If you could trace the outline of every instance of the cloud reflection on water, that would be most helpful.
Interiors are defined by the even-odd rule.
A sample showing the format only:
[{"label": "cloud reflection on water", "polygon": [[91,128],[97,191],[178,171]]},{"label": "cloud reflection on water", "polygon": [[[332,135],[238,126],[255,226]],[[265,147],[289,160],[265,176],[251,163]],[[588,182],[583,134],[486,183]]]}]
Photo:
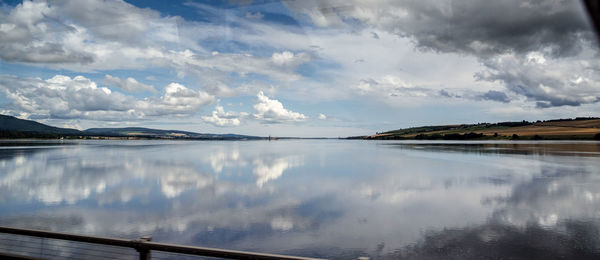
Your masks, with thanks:
[{"label": "cloud reflection on water", "polygon": [[592,157],[572,156],[572,153],[530,155],[517,153],[507,157],[502,153],[448,151],[445,147],[423,149],[406,146],[381,146],[374,142],[283,141],[279,142],[187,142],[140,146],[115,143],[108,145],[87,144],[15,154],[1,148],[0,198],[0,224],[126,237],[151,234],[155,240],[209,246],[329,257],[370,255],[386,257],[427,256],[428,237],[479,237],[485,242],[490,233],[498,241],[530,234],[524,231],[541,229],[560,233],[572,219],[595,228],[600,212],[600,164]]}]

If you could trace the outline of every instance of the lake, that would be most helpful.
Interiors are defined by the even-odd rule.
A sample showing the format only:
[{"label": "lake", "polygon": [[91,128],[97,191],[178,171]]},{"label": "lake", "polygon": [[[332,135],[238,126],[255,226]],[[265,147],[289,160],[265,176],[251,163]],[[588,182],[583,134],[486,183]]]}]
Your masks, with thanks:
[{"label": "lake", "polygon": [[449,142],[326,140],[229,141],[9,141],[0,141],[0,225],[125,238],[152,236],[153,241],[306,256],[350,259],[365,256],[375,259],[418,258],[554,258],[559,257],[596,258],[600,257],[600,142]]}]

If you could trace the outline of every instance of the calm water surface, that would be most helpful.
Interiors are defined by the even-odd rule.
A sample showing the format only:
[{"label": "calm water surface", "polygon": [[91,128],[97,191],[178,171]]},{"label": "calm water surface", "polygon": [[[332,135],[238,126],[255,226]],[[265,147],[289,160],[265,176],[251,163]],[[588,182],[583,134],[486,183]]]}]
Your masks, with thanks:
[{"label": "calm water surface", "polygon": [[595,142],[428,142],[395,142],[332,140],[230,141],[4,141],[0,142],[0,225],[129,238],[151,235],[154,241],[320,257],[351,258],[362,256],[385,259],[403,258],[560,257],[596,258],[600,256],[600,142]]}]

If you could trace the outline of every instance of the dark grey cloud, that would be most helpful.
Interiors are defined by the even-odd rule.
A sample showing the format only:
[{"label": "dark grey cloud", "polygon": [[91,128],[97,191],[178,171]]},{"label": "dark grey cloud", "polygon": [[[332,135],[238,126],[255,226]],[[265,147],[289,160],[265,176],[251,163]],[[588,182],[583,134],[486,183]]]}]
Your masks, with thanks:
[{"label": "dark grey cloud", "polygon": [[415,22],[408,24],[399,22],[397,26],[389,25],[391,29],[401,30],[416,38],[419,46],[443,52],[458,52],[471,53],[481,57],[510,51],[520,53],[539,50],[545,48],[550,48],[553,55],[560,56],[568,56],[579,52],[582,47],[582,41],[593,39],[593,35],[578,1],[450,1],[448,5],[437,7],[426,1],[414,1],[406,8],[411,10],[409,17]]},{"label": "dark grey cloud", "polygon": [[440,90],[439,93],[441,96],[446,97],[452,97],[452,96],[448,91],[444,90]]},{"label": "dark grey cloud", "polygon": [[94,56],[89,53],[68,50],[62,45],[55,43],[45,43],[37,46],[16,44],[0,44],[0,59],[11,62],[38,63],[73,63],[88,64],[94,62]]},{"label": "dark grey cloud", "polygon": [[[399,35],[414,38],[418,47],[427,50],[473,54],[479,57],[487,57],[497,54],[509,52],[525,53],[546,48],[555,56],[568,56],[576,54],[582,49],[583,43],[595,39],[590,24],[579,1],[512,0],[502,1],[482,1],[478,0],[456,1],[431,1],[412,0],[380,3],[363,3],[359,1],[329,1],[325,9],[322,1],[295,1],[287,4],[293,9],[308,14],[316,24],[330,25],[335,19],[357,20],[374,27]],[[330,13],[319,15],[314,14],[324,10],[338,10],[334,14]],[[324,23],[323,19],[328,19],[333,21]],[[336,8],[341,6],[346,8]]]},{"label": "dark grey cloud", "polygon": [[494,101],[504,103],[508,103],[512,101],[507,94],[501,91],[491,90],[486,92],[482,92],[466,90],[455,90],[451,92],[445,89],[443,89],[438,92],[439,96],[447,98],[461,98],[471,100],[479,101],[483,100]]},{"label": "dark grey cloud", "polygon": [[491,90],[483,94],[479,95],[480,98],[486,100],[495,101],[505,103],[509,103],[510,101],[509,97],[503,92],[499,91]]}]

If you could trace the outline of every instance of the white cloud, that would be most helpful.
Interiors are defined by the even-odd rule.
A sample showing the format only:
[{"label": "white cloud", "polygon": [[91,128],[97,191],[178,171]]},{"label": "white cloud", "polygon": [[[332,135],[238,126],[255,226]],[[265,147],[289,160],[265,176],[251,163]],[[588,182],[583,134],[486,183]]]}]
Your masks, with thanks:
[{"label": "white cloud", "polygon": [[156,92],[156,89],[151,85],[147,85],[139,82],[133,78],[131,77],[126,78],[128,79],[122,79],[107,74],[106,76],[105,74],[105,81],[111,83],[115,86],[128,92],[140,92],[145,91]]},{"label": "white cloud", "polygon": [[59,118],[63,119],[76,118],[99,120],[114,120],[141,119],[151,116],[157,116],[170,115],[181,116],[194,114],[203,106],[214,102],[215,97],[203,91],[195,91],[177,83],[172,83],[165,87],[162,96],[140,99],[115,92],[105,87],[98,87],[95,82],[82,76],[71,77],[60,75],[44,80],[37,78],[23,78],[7,75],[0,75],[0,89],[5,93],[6,97],[10,102],[3,111],[12,114],[35,118]]},{"label": "white cloud", "polygon": [[289,51],[283,51],[285,52],[278,53],[276,52],[272,54],[271,61],[275,64],[281,66],[293,66],[301,64],[310,61],[311,58],[308,54],[304,53],[295,54]]},{"label": "white cloud", "polygon": [[327,116],[321,113],[318,115],[318,119],[322,120],[326,120],[327,118]]},{"label": "white cloud", "polygon": [[151,102],[144,103],[144,108],[148,111],[150,115],[165,115],[169,114],[178,115],[183,115],[195,113],[200,107],[213,103],[215,101],[215,97],[203,91],[196,91],[188,88],[178,83],[171,83],[165,87],[163,96],[156,100],[151,100]]},{"label": "white cloud", "polygon": [[223,106],[216,106],[215,109],[210,116],[203,116],[202,119],[204,122],[212,124],[219,127],[228,126],[239,126],[241,122],[241,118],[245,117],[249,114],[244,112],[239,113],[228,111],[230,112],[225,112]]},{"label": "white cloud", "polygon": [[255,118],[264,122],[269,123],[292,122],[298,122],[306,120],[308,117],[300,113],[291,111],[284,108],[283,104],[279,101],[268,97],[264,95],[264,94],[261,90],[257,95],[258,100],[254,107],[257,113],[253,114]]}]

